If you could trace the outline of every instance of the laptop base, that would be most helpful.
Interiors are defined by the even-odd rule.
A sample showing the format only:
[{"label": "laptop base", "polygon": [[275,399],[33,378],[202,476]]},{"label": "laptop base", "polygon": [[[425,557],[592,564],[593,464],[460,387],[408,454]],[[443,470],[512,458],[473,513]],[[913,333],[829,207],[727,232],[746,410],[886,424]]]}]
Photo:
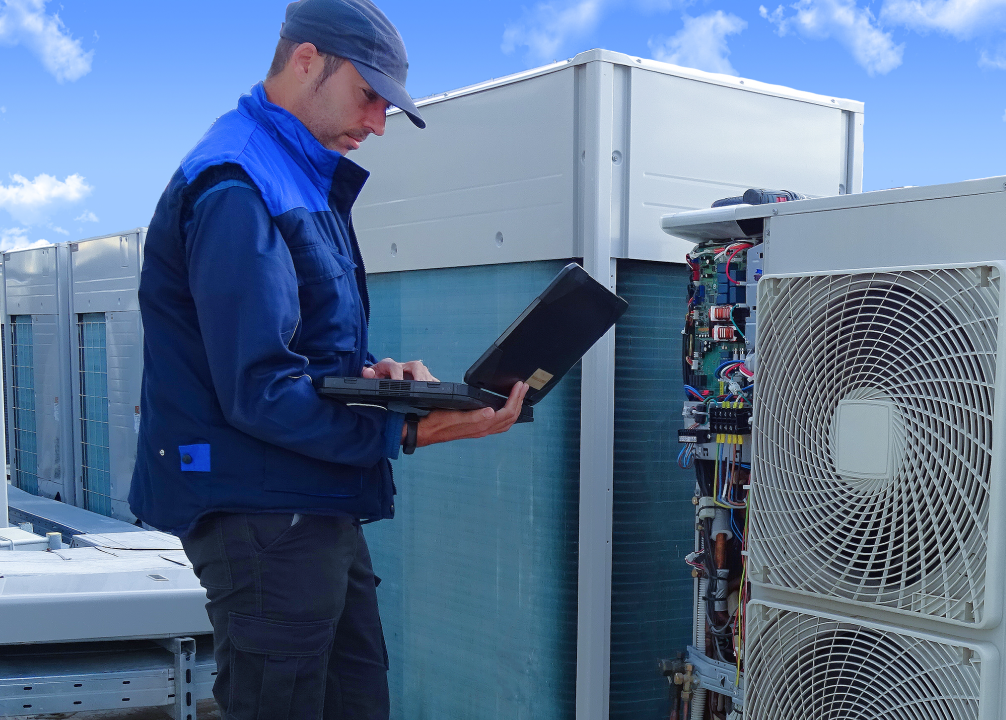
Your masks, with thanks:
[{"label": "laptop base", "polygon": [[[325,377],[319,394],[349,404],[379,405],[396,412],[413,413],[423,416],[436,409],[467,411],[490,407],[498,411],[505,406],[507,398],[464,383],[436,382],[347,377]],[[525,403],[516,423],[533,422],[533,408]]]}]

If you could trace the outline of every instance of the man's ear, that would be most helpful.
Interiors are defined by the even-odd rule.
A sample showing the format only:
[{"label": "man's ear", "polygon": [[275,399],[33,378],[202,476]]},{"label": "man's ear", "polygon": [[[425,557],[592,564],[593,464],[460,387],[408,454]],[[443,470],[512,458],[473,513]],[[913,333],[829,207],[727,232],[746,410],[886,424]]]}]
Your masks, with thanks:
[{"label": "man's ear", "polygon": [[305,84],[314,80],[314,73],[319,66],[324,64],[324,61],[318,52],[316,47],[311,43],[301,43],[294,51],[290,60],[290,67],[298,81]]}]

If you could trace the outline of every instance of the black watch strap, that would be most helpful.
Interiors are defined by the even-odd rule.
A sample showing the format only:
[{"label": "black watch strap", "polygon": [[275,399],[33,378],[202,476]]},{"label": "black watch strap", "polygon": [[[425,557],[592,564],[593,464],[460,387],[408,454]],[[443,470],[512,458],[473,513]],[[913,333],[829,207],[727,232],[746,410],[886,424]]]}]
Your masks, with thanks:
[{"label": "black watch strap", "polygon": [[406,432],[405,440],[403,444],[403,450],[404,454],[410,455],[414,453],[417,445],[418,433],[419,416],[413,413],[408,413],[405,418]]}]

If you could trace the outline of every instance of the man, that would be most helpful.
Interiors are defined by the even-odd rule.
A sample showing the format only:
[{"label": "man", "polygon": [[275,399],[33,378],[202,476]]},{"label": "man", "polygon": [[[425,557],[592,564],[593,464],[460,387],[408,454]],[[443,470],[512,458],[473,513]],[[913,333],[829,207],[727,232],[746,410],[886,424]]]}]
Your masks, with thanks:
[{"label": "man", "polygon": [[397,30],[369,0],[302,0],[289,5],[269,77],[216,122],[184,160],[160,200],[148,231],[139,295],[145,333],[142,423],[129,503],[136,516],[155,527],[178,534],[208,596],[218,670],[214,694],[226,718],[388,718],[387,658],[377,607],[374,573],[359,523],[393,517],[395,491],[388,459],[428,444],[505,432],[518,417],[527,385],[518,382],[502,411],[435,412],[418,421],[374,407],[348,407],[318,397],[315,386],[325,375],[433,379],[421,362],[376,361],[367,351],[369,308],[365,273],[349,213],[368,173],[344,157],[370,135],[383,135],[388,106],[399,106],[419,128],[426,125],[404,87],[407,65],[405,49]]}]

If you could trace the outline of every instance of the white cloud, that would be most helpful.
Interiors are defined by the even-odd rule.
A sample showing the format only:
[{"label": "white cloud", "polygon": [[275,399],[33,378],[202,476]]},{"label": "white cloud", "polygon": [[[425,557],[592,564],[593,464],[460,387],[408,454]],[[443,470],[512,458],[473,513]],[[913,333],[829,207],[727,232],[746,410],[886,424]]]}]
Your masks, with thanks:
[{"label": "white cloud", "polygon": [[0,3],[0,45],[24,45],[38,57],[47,71],[53,75],[58,82],[75,81],[90,71],[93,51],[84,52],[80,41],[72,38],[57,13],[46,14],[46,0],[7,0]]},{"label": "white cloud", "polygon": [[49,241],[42,239],[31,241],[28,237],[28,229],[23,227],[15,227],[11,228],[0,228],[0,252],[5,252],[9,250],[52,245]]},{"label": "white cloud", "polygon": [[879,17],[886,24],[901,25],[914,30],[922,32],[933,30],[947,33],[959,39],[967,39],[986,32],[1002,28],[1006,20],[1006,0],[886,0]]},{"label": "white cloud", "polygon": [[64,235],[69,235],[68,231],[58,226],[57,226],[50,223],[46,226],[55,232]]},{"label": "white cloud", "polygon": [[527,58],[531,63],[548,62],[564,57],[571,41],[578,40],[595,30],[605,13],[629,5],[645,14],[658,13],[686,7],[697,0],[544,0],[536,3],[532,9],[524,8],[522,19],[505,24],[501,48],[504,53],[509,54],[521,48],[527,48]]},{"label": "white cloud", "polygon": [[895,44],[890,33],[880,29],[872,12],[867,8],[860,8],[854,0],[799,0],[790,7],[796,12],[790,16],[782,6],[770,13],[763,5],[759,9],[761,16],[776,25],[779,36],[783,36],[794,30],[805,37],[818,40],[834,37],[850,51],[854,58],[870,75],[887,73],[899,66],[902,62],[904,46]]},{"label": "white cloud", "polygon": [[6,107],[4,106],[0,106],[0,114],[6,113]]},{"label": "white cloud", "polygon": [[92,222],[96,223],[99,222],[99,218],[91,211],[85,210],[81,215],[75,218],[75,222]]},{"label": "white cloud", "polygon": [[992,54],[985,50],[981,51],[978,63],[980,67],[991,69],[1006,70],[1006,45],[1001,45],[996,52]]},{"label": "white cloud", "polygon": [[1004,111],[1004,113],[1003,118],[1002,118],[1005,123],[1006,121],[1006,111]]},{"label": "white cloud", "polygon": [[677,34],[666,40],[658,41],[650,40],[649,45],[655,59],[679,65],[707,71],[734,75],[738,74],[727,58],[730,53],[726,40],[727,36],[742,32],[747,26],[746,21],[734,15],[716,11],[697,17],[683,16],[684,26]]},{"label": "white cloud", "polygon": [[596,28],[607,0],[558,0],[537,4],[532,11],[525,10],[523,20],[505,26],[501,48],[507,55],[522,47],[527,47],[529,61],[546,62],[557,59],[559,51],[569,39],[586,34]]},{"label": "white cloud", "polygon": [[32,224],[45,220],[45,211],[53,205],[76,202],[85,197],[93,190],[79,174],[74,174],[61,181],[54,177],[46,174],[41,174],[31,180],[14,173],[11,185],[0,184],[0,208],[7,210],[19,223]]}]

